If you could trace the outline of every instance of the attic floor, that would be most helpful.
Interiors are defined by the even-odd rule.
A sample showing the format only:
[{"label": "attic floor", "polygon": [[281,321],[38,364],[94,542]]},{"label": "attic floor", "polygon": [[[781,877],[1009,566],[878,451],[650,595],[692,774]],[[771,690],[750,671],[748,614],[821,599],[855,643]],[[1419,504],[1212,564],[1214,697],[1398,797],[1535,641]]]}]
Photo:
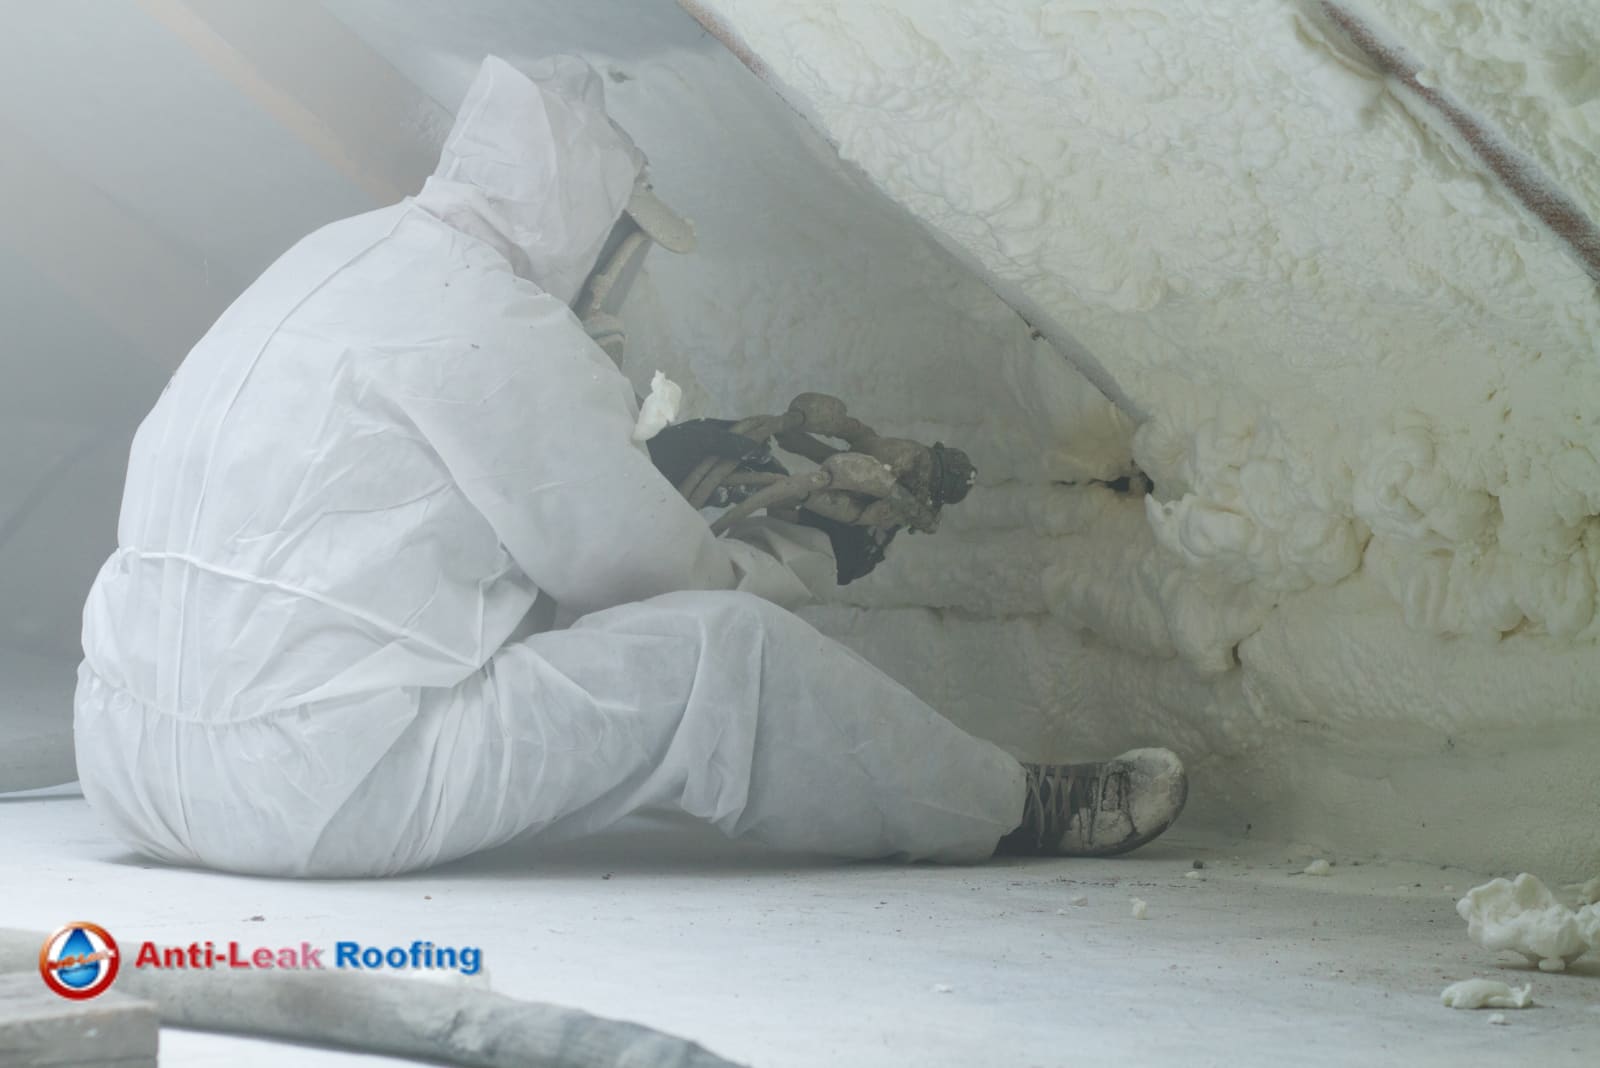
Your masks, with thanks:
[{"label": "attic floor", "polygon": [[[1298,874],[1311,855],[1178,833],[1134,856],[1112,861],[1014,861],[969,868],[842,864],[753,853],[691,828],[642,824],[601,839],[552,849],[520,845],[420,875],[374,882],[279,882],[156,867],[128,855],[105,831],[80,797],[0,801],[0,926],[49,930],[70,919],[93,920],[119,936],[168,944],[236,939],[247,945],[358,940],[366,944],[479,944],[493,990],[638,1021],[697,1040],[727,1058],[762,1066],[1166,1064],[1205,1065],[1290,1064],[1592,1064],[1600,1023],[1600,963],[1583,963],[1563,976],[1530,971],[1470,944],[1451,902],[1484,875],[1399,862],[1339,862],[1327,878]],[[287,1064],[282,1046],[168,1029],[162,1036],[164,1066]],[[1438,1003],[1442,986],[1475,975],[1533,984],[1536,1005],[1492,1026],[1489,1012],[1448,1011]],[[292,1063],[313,1067],[387,1062],[347,1053],[294,1050]],[[1131,916],[1131,897],[1148,902],[1146,919]],[[1185,878],[1196,858],[1206,865],[1198,878]]]}]

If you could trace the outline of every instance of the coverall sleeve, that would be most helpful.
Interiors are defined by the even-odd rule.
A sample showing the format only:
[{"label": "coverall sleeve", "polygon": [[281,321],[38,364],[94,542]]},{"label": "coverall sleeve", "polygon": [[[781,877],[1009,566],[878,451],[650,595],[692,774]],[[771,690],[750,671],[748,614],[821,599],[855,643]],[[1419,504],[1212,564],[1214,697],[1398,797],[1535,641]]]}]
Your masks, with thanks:
[{"label": "coverall sleeve", "polygon": [[792,608],[813,599],[832,575],[832,556],[819,533],[773,520],[751,519],[720,541],[703,518],[653,466],[646,451],[631,440],[637,409],[632,387],[559,300],[519,285],[478,340],[438,344],[386,360],[392,399],[442,461],[462,493],[483,514],[508,552],[532,582],[559,602],[564,615],[579,615],[681,589],[740,589]]},{"label": "coverall sleeve", "polygon": [[388,360],[393,400],[438,456],[463,494],[483,514],[515,562],[538,587],[553,596],[567,613],[581,614],[681,589],[734,589],[738,576],[729,554],[704,520],[655,469],[645,452],[630,440],[635,418],[632,388],[559,300],[527,288],[499,311],[497,327],[476,340],[447,341]]},{"label": "coverall sleeve", "polygon": [[837,567],[830,542],[824,532],[766,516],[754,516],[735,523],[720,542],[730,554],[737,574],[736,588],[789,608],[795,608],[814,601],[836,587]]}]

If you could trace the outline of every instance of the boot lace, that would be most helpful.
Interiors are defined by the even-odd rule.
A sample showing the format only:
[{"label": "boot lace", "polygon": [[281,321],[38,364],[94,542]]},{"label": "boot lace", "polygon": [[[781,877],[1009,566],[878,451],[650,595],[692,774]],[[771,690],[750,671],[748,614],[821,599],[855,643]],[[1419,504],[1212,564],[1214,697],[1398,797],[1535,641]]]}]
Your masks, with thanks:
[{"label": "boot lace", "polygon": [[1082,830],[1086,847],[1097,844],[1097,822],[1102,811],[1121,812],[1128,806],[1131,784],[1127,769],[1098,763],[1070,765],[1058,764],[1035,766],[1027,769],[1027,789],[1022,827],[1032,833],[1035,848],[1042,849],[1061,840],[1069,829],[1074,815],[1087,820]]}]

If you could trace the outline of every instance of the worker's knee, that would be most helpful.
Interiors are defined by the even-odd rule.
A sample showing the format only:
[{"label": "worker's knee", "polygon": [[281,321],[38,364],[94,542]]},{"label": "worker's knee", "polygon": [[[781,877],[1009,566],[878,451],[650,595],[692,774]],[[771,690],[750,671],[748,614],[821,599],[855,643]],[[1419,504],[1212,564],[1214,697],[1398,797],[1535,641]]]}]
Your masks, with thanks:
[{"label": "worker's knee", "polygon": [[685,591],[656,598],[646,603],[674,613],[685,613],[696,619],[705,630],[723,632],[734,630],[745,632],[758,631],[762,633],[811,632],[812,628],[789,610],[758,596],[740,591]]}]

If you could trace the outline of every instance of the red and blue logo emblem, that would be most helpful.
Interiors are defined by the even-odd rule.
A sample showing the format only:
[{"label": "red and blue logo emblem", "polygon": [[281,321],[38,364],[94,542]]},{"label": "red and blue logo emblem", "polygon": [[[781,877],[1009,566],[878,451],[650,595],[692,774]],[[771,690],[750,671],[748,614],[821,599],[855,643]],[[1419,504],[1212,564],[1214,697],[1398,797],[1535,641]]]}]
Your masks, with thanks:
[{"label": "red and blue logo emblem", "polygon": [[39,966],[44,983],[53,991],[64,998],[82,1000],[97,996],[109,987],[116,977],[120,966],[120,953],[114,939],[102,926],[86,922],[76,922],[62,926],[48,937],[40,951]]}]

